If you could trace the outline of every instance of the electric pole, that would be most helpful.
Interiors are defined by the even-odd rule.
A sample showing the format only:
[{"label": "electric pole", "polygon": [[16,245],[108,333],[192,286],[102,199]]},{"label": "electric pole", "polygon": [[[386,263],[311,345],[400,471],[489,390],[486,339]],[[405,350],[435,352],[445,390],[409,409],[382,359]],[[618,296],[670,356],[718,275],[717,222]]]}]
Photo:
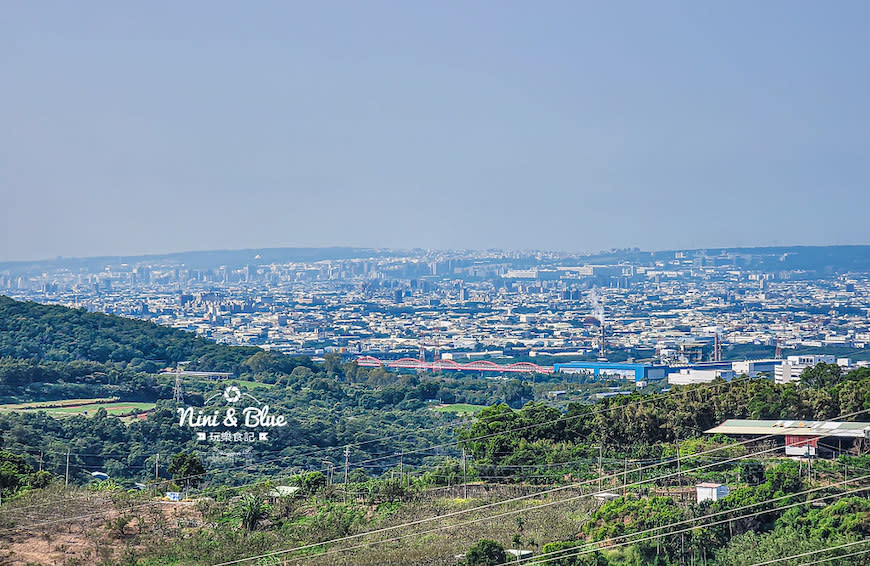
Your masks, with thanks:
[{"label": "electric pole", "polygon": [[347,503],[348,487],[348,473],[349,457],[350,449],[349,445],[346,445],[344,454],[345,456],[344,479],[344,484],[345,498],[344,496],[345,503]]},{"label": "electric pole", "polygon": [[603,476],[602,459],[603,454],[601,443],[598,447],[599,448],[598,465],[598,491],[600,494],[602,486],[602,474]]},{"label": "electric pole", "polygon": [[160,453],[156,454],[155,465],[155,480],[156,482],[159,478],[159,463]]},{"label": "electric pole", "polygon": [[68,486],[69,476],[70,451],[69,448],[66,455],[66,461],[65,482],[65,486]]},{"label": "electric pole", "polygon": [[463,479],[463,483],[464,499],[468,499],[467,480],[467,464],[466,453],[465,448],[463,448],[462,455]]},{"label": "electric pole", "polygon": [[677,439],[676,442],[677,459],[678,469],[678,477],[680,488],[682,488],[683,484],[683,480],[681,463],[680,446],[679,439]]},{"label": "electric pole", "polygon": [[625,497],[627,492],[628,465],[628,461],[627,456],[624,460],[623,486],[623,497]]}]

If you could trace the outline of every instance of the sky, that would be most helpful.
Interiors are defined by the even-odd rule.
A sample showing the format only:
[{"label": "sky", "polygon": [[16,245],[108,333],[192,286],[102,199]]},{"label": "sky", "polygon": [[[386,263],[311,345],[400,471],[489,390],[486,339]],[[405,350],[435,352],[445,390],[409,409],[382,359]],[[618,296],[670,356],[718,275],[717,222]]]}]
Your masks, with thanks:
[{"label": "sky", "polygon": [[312,246],[541,249],[580,252],[629,247],[660,249],[769,245],[870,243],[870,65],[869,2],[554,2],[350,2],[90,2],[7,2],[0,11],[0,261],[221,249]]}]

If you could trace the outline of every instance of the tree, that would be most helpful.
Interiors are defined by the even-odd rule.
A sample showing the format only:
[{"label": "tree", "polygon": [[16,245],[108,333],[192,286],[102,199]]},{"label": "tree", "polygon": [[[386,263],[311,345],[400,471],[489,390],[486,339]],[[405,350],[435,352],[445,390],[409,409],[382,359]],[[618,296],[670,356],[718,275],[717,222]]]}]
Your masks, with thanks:
[{"label": "tree", "polygon": [[312,472],[304,472],[296,475],[290,480],[297,486],[307,495],[313,494],[319,489],[327,484],[327,479],[325,475],[317,470]]},{"label": "tree", "polygon": [[495,541],[487,539],[483,539],[471,546],[466,554],[465,563],[468,566],[495,566],[507,562],[507,555],[503,546]]},{"label": "tree", "polygon": [[799,464],[792,461],[787,461],[774,466],[765,471],[765,476],[772,492],[792,493],[800,491],[803,487],[803,482],[800,476]]},{"label": "tree", "polygon": [[172,475],[174,480],[182,483],[186,488],[198,486],[201,482],[205,469],[199,456],[195,453],[181,452],[173,455],[168,470]]},{"label": "tree", "polygon": [[801,384],[806,387],[815,388],[824,388],[838,384],[842,378],[842,370],[840,366],[836,364],[819,363],[814,366],[804,369],[801,375]]},{"label": "tree", "polygon": [[757,485],[763,482],[765,478],[764,467],[760,461],[754,460],[744,460],[738,466],[739,476],[741,481],[753,486]]},{"label": "tree", "polygon": [[342,359],[340,354],[332,352],[323,354],[325,368],[329,376],[337,375],[341,378],[342,370],[341,365]]},{"label": "tree", "polygon": [[243,529],[248,532],[254,531],[262,520],[267,517],[266,507],[263,499],[258,495],[249,494],[242,499],[237,510],[237,514],[241,522]]},{"label": "tree", "polygon": [[19,489],[29,484],[33,476],[34,472],[33,467],[28,464],[24,456],[5,451],[0,451],[0,493],[6,491],[10,493],[14,493]]}]

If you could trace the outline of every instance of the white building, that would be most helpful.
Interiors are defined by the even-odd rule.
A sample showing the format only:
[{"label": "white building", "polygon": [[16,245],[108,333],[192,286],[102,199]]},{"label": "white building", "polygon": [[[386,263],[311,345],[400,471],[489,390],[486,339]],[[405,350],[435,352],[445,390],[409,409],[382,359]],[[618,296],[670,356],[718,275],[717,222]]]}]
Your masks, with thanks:
[{"label": "white building", "polygon": [[814,366],[820,363],[833,364],[837,364],[845,368],[851,367],[851,361],[847,358],[836,359],[834,355],[797,355],[795,356],[789,356],[780,365],[776,367],[774,372],[775,382],[779,384],[793,383],[799,381],[801,373],[806,369]]},{"label": "white building", "polygon": [[774,373],[776,366],[780,365],[781,360],[776,360],[768,359],[766,360],[756,360],[736,361],[732,363],[732,368],[737,375],[746,375],[752,378],[756,378],[761,373]]},{"label": "white building", "polygon": [[714,369],[694,369],[684,368],[678,373],[669,374],[668,381],[670,385],[685,385],[703,383],[709,383],[719,378],[730,381],[736,376],[734,370]]}]

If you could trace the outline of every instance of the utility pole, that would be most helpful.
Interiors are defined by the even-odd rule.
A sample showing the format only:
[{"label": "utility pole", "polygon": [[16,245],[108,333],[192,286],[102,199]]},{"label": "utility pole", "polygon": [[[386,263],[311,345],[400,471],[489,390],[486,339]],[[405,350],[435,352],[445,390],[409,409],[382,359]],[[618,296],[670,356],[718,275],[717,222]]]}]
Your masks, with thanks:
[{"label": "utility pole", "polygon": [[345,503],[347,503],[348,487],[348,475],[349,457],[350,449],[349,445],[346,445],[344,454],[345,456],[344,479],[344,484],[345,498],[344,496]]},{"label": "utility pole", "polygon": [[603,476],[602,459],[603,454],[601,443],[598,447],[599,448],[598,465],[598,492],[601,493],[602,483],[602,474]]},{"label": "utility pole", "polygon": [[679,439],[676,439],[677,462],[678,466],[678,477],[680,488],[682,488],[683,484],[683,480],[681,462],[680,448],[680,444]]},{"label": "utility pole", "polygon": [[156,482],[159,478],[159,465],[160,453],[156,454],[155,465],[155,480]]},{"label": "utility pole", "polygon": [[624,460],[623,486],[623,497],[625,497],[627,493],[627,488],[628,466],[628,461],[627,456]]},{"label": "utility pole", "polygon": [[41,450],[40,454],[39,463],[39,472],[42,472],[43,470],[43,453]]},{"label": "utility pole", "polygon": [[68,486],[69,476],[69,470],[70,454],[70,450],[68,449],[66,456],[66,461],[65,482],[65,486]]},{"label": "utility pole", "polygon": [[332,462],[328,460],[322,460],[320,464],[325,464],[325,467],[327,479],[327,485],[332,485],[333,483],[334,466]]},{"label": "utility pole", "polygon": [[404,485],[404,481],[403,462],[403,449],[400,453],[400,481],[401,485]]},{"label": "utility pole", "polygon": [[465,448],[463,448],[462,455],[463,479],[463,483],[464,499],[468,499],[467,480],[467,464],[466,453]]}]

